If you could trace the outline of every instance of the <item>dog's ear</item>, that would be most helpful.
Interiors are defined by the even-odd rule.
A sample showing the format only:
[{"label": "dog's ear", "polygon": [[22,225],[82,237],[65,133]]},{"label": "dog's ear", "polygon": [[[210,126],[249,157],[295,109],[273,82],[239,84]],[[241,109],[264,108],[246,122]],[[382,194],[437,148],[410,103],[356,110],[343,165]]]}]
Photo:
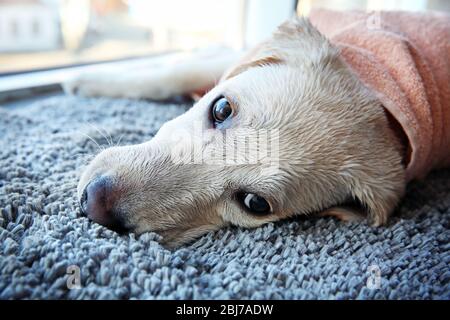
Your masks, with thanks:
[{"label": "dog's ear", "polygon": [[398,181],[383,181],[383,179],[372,180],[368,179],[363,182],[353,178],[352,181],[349,185],[351,197],[356,200],[359,205],[360,210],[364,211],[375,227],[386,223],[389,216],[394,211],[395,207],[404,193],[404,183],[400,176]]},{"label": "dog's ear", "polygon": [[321,65],[329,63],[335,60],[338,55],[338,50],[310,23],[308,19],[301,17],[296,17],[280,25],[274,33],[271,38],[256,47],[243,57],[239,63],[226,72],[222,78],[224,80],[235,76],[251,68],[277,64],[286,64],[291,66],[312,65]]},{"label": "dog's ear", "polygon": [[379,226],[385,224],[394,207],[395,202],[391,201],[374,201],[373,196],[369,194],[363,193],[359,197],[365,201],[355,198],[354,201],[359,205],[348,205],[334,206],[319,213],[319,216],[330,216],[346,222],[361,222],[366,216],[374,226]]},{"label": "dog's ear", "polygon": [[363,172],[358,172],[347,178],[343,181],[343,185],[347,190],[347,201],[343,204],[329,208],[319,213],[319,216],[332,216],[344,221],[356,222],[361,221],[363,217],[367,217],[374,226],[379,226],[385,224],[405,191],[404,175],[400,174],[388,179],[374,175],[368,175]]},{"label": "dog's ear", "polygon": [[261,67],[267,65],[280,64],[284,61],[279,57],[272,55],[262,56],[258,58],[256,54],[252,52],[251,54],[243,58],[241,62],[227,71],[225,73],[222,77],[221,81],[231,78],[251,68],[256,67]]}]

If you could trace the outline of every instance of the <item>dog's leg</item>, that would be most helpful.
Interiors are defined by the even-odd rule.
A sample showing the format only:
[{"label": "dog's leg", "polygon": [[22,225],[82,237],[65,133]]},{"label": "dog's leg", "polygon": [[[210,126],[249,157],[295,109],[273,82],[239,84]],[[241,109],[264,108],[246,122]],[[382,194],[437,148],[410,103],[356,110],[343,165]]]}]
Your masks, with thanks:
[{"label": "dog's leg", "polygon": [[235,52],[229,52],[219,55],[206,57],[199,55],[182,62],[170,66],[164,65],[159,67],[146,69],[129,71],[92,74],[86,74],[70,80],[63,84],[64,90],[70,94],[78,94],[84,96],[97,96],[114,97],[137,98],[145,98],[155,100],[165,100],[175,96],[191,94],[209,90],[217,83],[226,69],[230,67],[241,55]]}]

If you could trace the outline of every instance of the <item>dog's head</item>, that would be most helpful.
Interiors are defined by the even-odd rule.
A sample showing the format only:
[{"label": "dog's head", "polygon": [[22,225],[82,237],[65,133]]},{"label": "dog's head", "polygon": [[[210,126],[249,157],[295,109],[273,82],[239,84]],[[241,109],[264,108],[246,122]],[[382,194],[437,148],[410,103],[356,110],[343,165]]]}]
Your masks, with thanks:
[{"label": "dog's head", "polygon": [[323,211],[343,204],[350,199],[358,200],[375,223],[383,223],[404,191],[404,171],[401,161],[401,148],[378,101],[363,86],[340,59],[338,51],[305,19],[296,19],[280,26],[273,36],[236,67],[229,71],[221,82],[201,99],[185,114],[163,125],[153,140],[138,145],[110,148],[100,153],[90,164],[83,174],[78,187],[79,198],[84,209],[93,220],[109,227],[138,233],[154,231],[162,235],[165,242],[171,246],[182,244],[204,233],[230,224],[246,227],[253,227],[298,214],[306,214]]}]

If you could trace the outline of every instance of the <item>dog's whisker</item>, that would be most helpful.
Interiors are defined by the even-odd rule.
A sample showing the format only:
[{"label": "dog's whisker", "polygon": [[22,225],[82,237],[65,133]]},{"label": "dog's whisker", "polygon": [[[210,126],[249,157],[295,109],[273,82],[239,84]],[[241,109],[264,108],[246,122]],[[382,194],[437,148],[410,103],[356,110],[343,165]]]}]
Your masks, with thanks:
[{"label": "dog's whisker", "polygon": [[94,138],[87,134],[82,132],[79,132],[93,142],[97,147],[100,151],[102,151],[106,149],[100,145]]},{"label": "dog's whisker", "polygon": [[108,144],[109,147],[113,147],[114,145],[113,138],[110,132],[105,128],[103,128],[103,130],[106,134],[108,138],[109,136],[109,141],[107,138]]},{"label": "dog's whisker", "polygon": [[119,138],[115,145],[116,146],[120,146],[120,143],[124,135],[123,133]]},{"label": "dog's whisker", "polygon": [[87,155],[83,156],[82,154],[75,154],[70,157],[71,160],[80,161],[81,161],[86,165],[94,159],[95,155]]},{"label": "dog's whisker", "polygon": [[[111,147],[112,145],[112,139],[110,134],[104,129],[103,129],[104,131],[98,127],[93,124],[89,122],[86,122],[100,134],[106,141],[108,145],[108,147]],[[108,134],[110,138],[107,137]]]}]

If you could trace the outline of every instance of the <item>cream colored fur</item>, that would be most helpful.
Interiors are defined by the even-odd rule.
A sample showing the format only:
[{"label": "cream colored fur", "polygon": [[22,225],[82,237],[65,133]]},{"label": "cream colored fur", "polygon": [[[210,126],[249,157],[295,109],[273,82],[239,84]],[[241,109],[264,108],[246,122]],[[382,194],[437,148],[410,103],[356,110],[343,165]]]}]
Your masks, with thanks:
[{"label": "cream colored fur", "polygon": [[[153,139],[138,145],[110,148],[98,154],[83,173],[78,187],[79,197],[90,180],[98,174],[105,174],[114,178],[121,191],[121,196],[116,206],[123,213],[127,226],[137,233],[152,231],[160,233],[168,246],[178,246],[207,232],[231,224],[244,227],[256,227],[265,223],[297,215],[323,213],[353,220],[359,216],[354,211],[345,209],[344,205],[350,200],[356,200],[375,225],[384,224],[403,194],[405,186],[402,146],[390,126],[384,110],[380,103],[352,74],[341,60],[338,51],[306,19],[295,19],[280,26],[271,39],[255,49],[234,66],[225,71],[231,55],[202,63],[192,60],[173,68],[160,70],[154,73],[150,70],[135,77],[127,75],[106,81],[101,76],[77,79],[65,85],[69,91],[87,95],[138,97],[164,99],[177,94],[188,94],[207,87],[214,87],[185,114],[165,124]],[[221,94],[233,102],[237,112],[226,132],[227,139],[239,139],[240,129],[279,131],[278,169],[272,172],[262,170],[262,164],[223,165],[207,163],[185,164],[172,161],[174,150],[181,156],[192,155],[193,143],[201,143],[195,152],[202,154],[220,154],[229,140],[223,139],[224,130],[211,128],[209,116],[211,103]],[[243,189],[259,194],[269,200],[273,208],[273,214],[263,217],[254,216],[243,210],[234,197],[235,192]],[[179,140],[173,138],[195,135],[195,126],[200,123],[203,139]],[[222,74],[222,81],[215,86],[215,80]]]}]

